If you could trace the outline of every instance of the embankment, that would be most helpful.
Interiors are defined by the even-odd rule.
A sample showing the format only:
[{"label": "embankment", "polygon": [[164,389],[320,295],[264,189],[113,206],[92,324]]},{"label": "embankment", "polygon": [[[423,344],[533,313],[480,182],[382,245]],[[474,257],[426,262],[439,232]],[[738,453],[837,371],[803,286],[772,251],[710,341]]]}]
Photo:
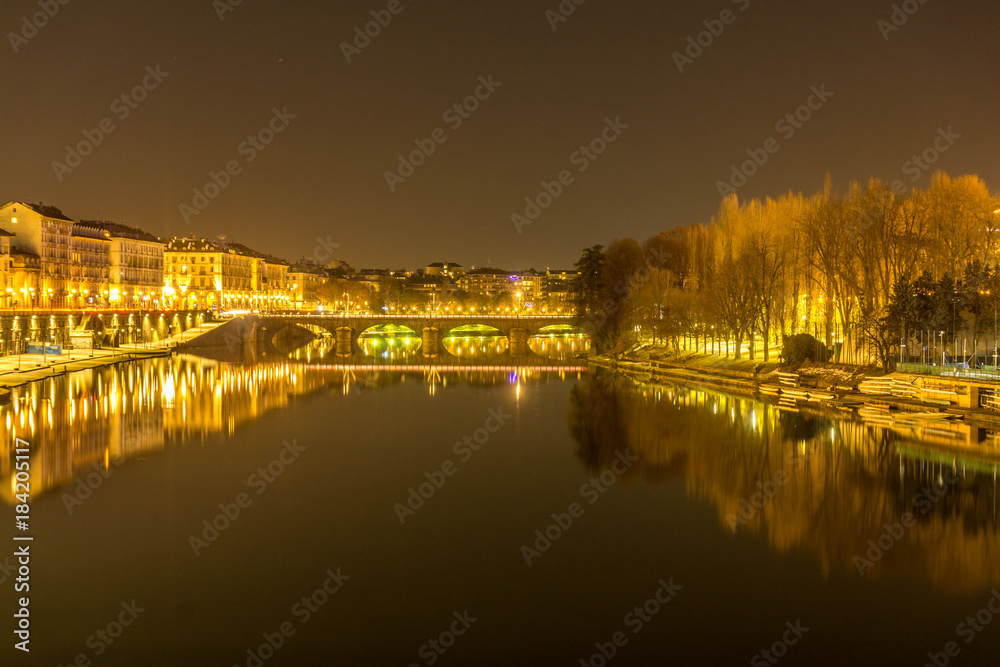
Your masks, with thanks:
[{"label": "embankment", "polygon": [[874,369],[826,364],[805,364],[789,367],[752,360],[735,360],[703,355],[690,355],[672,359],[652,358],[645,355],[616,360],[606,357],[591,358],[591,363],[627,374],[641,381],[663,381],[710,386],[729,391],[751,394],[793,410],[803,408],[823,409],[827,408],[856,413],[867,420],[872,412],[880,420],[886,415],[913,413],[929,415],[938,413],[989,429],[1000,429],[1000,382],[984,377],[949,377],[896,373],[884,374]]}]

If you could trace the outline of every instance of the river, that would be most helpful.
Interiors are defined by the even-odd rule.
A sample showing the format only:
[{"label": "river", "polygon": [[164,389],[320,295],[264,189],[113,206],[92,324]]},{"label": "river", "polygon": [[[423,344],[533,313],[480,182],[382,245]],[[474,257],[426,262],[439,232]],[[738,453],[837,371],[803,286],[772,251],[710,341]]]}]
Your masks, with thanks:
[{"label": "river", "polygon": [[[1000,527],[997,516],[997,451],[990,434],[982,434],[980,449],[956,455],[944,445],[830,416],[789,413],[746,397],[673,385],[644,385],[591,368],[561,352],[516,363],[486,340],[463,351],[477,370],[461,367],[457,354],[428,363],[411,350],[384,355],[381,367],[337,363],[319,343],[285,358],[242,364],[180,355],[74,374],[18,390],[0,412],[4,437],[2,522],[14,525],[14,436],[30,444],[31,660],[23,664],[166,665],[565,665],[925,664],[936,653],[959,665],[995,664],[1000,638],[1000,613],[976,630],[964,620],[986,608],[1000,583]],[[11,655],[14,574],[3,554],[5,655]]]}]

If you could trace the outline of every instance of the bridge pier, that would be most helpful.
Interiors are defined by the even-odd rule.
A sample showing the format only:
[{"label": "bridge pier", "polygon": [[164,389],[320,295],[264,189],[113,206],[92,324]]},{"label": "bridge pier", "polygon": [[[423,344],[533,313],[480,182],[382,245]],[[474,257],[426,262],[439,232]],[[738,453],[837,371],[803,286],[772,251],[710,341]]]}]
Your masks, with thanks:
[{"label": "bridge pier", "polygon": [[335,331],[336,349],[335,353],[339,356],[350,356],[353,354],[354,342],[353,329],[349,327],[339,327]]},{"label": "bridge pier", "polygon": [[528,330],[523,328],[513,328],[509,330],[508,337],[510,344],[510,352],[511,356],[518,357],[527,355],[529,351],[528,342],[529,339]]},{"label": "bridge pier", "polygon": [[440,331],[437,327],[427,327],[422,329],[422,353],[424,357],[431,357],[435,358],[439,355]]}]

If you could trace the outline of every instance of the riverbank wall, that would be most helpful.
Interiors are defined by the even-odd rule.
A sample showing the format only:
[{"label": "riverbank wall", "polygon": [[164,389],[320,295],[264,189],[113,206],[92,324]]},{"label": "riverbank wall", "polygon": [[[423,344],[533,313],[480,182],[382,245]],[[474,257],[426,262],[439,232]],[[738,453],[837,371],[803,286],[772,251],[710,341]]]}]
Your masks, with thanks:
[{"label": "riverbank wall", "polygon": [[0,357],[0,399],[13,388],[79,371],[109,366],[141,359],[169,356],[172,352],[171,348],[143,349],[121,349],[81,351],[59,355],[24,354]]},{"label": "riverbank wall", "polygon": [[986,377],[954,377],[896,373],[883,374],[873,369],[827,364],[806,364],[790,367],[753,360],[729,360],[707,355],[691,355],[674,359],[653,359],[646,356],[633,355],[619,360],[599,356],[590,360],[595,365],[621,372],[641,381],[663,381],[700,385],[752,395],[789,409],[812,408],[827,408],[858,413],[862,417],[884,420],[893,413],[914,413],[932,417],[935,413],[965,420],[980,427],[1000,430],[1000,381]]},{"label": "riverbank wall", "polygon": [[168,356],[188,345],[198,346],[198,340],[215,341],[214,333],[228,322],[210,321],[190,327],[162,340],[148,343],[122,345],[110,348],[82,349],[65,349],[59,354],[13,354],[0,357],[0,401],[4,400],[6,394],[13,388],[74,372],[109,366],[144,359]]}]

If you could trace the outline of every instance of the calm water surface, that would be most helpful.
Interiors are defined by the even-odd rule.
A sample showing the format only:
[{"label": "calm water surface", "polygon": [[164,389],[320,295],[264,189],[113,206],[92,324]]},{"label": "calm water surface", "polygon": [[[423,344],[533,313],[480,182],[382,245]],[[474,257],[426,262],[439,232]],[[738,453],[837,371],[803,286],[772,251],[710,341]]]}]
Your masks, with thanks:
[{"label": "calm water surface", "polygon": [[[293,358],[240,365],[184,356],[71,375],[22,390],[0,412],[5,532],[14,533],[12,436],[25,437],[35,451],[31,461],[31,647],[30,664],[69,665],[81,654],[94,665],[490,665],[605,664],[599,650],[616,653],[608,665],[769,665],[761,650],[780,652],[780,664],[922,665],[953,640],[960,652],[949,664],[990,665],[1000,656],[1000,616],[970,637],[957,626],[986,607],[1000,580],[1000,539],[997,510],[997,448],[989,433],[965,434],[976,444],[959,457],[943,444],[847,421],[789,413],[750,399],[676,386],[643,386],[536,355],[530,368],[513,368],[502,350],[487,351],[496,369],[481,371],[429,368],[412,350],[390,354],[391,370],[331,365],[328,351],[317,345]],[[2,571],[5,609],[3,656],[11,656],[13,577]],[[797,624],[805,630],[793,645],[772,646]],[[893,527],[909,511],[912,525]]]}]

